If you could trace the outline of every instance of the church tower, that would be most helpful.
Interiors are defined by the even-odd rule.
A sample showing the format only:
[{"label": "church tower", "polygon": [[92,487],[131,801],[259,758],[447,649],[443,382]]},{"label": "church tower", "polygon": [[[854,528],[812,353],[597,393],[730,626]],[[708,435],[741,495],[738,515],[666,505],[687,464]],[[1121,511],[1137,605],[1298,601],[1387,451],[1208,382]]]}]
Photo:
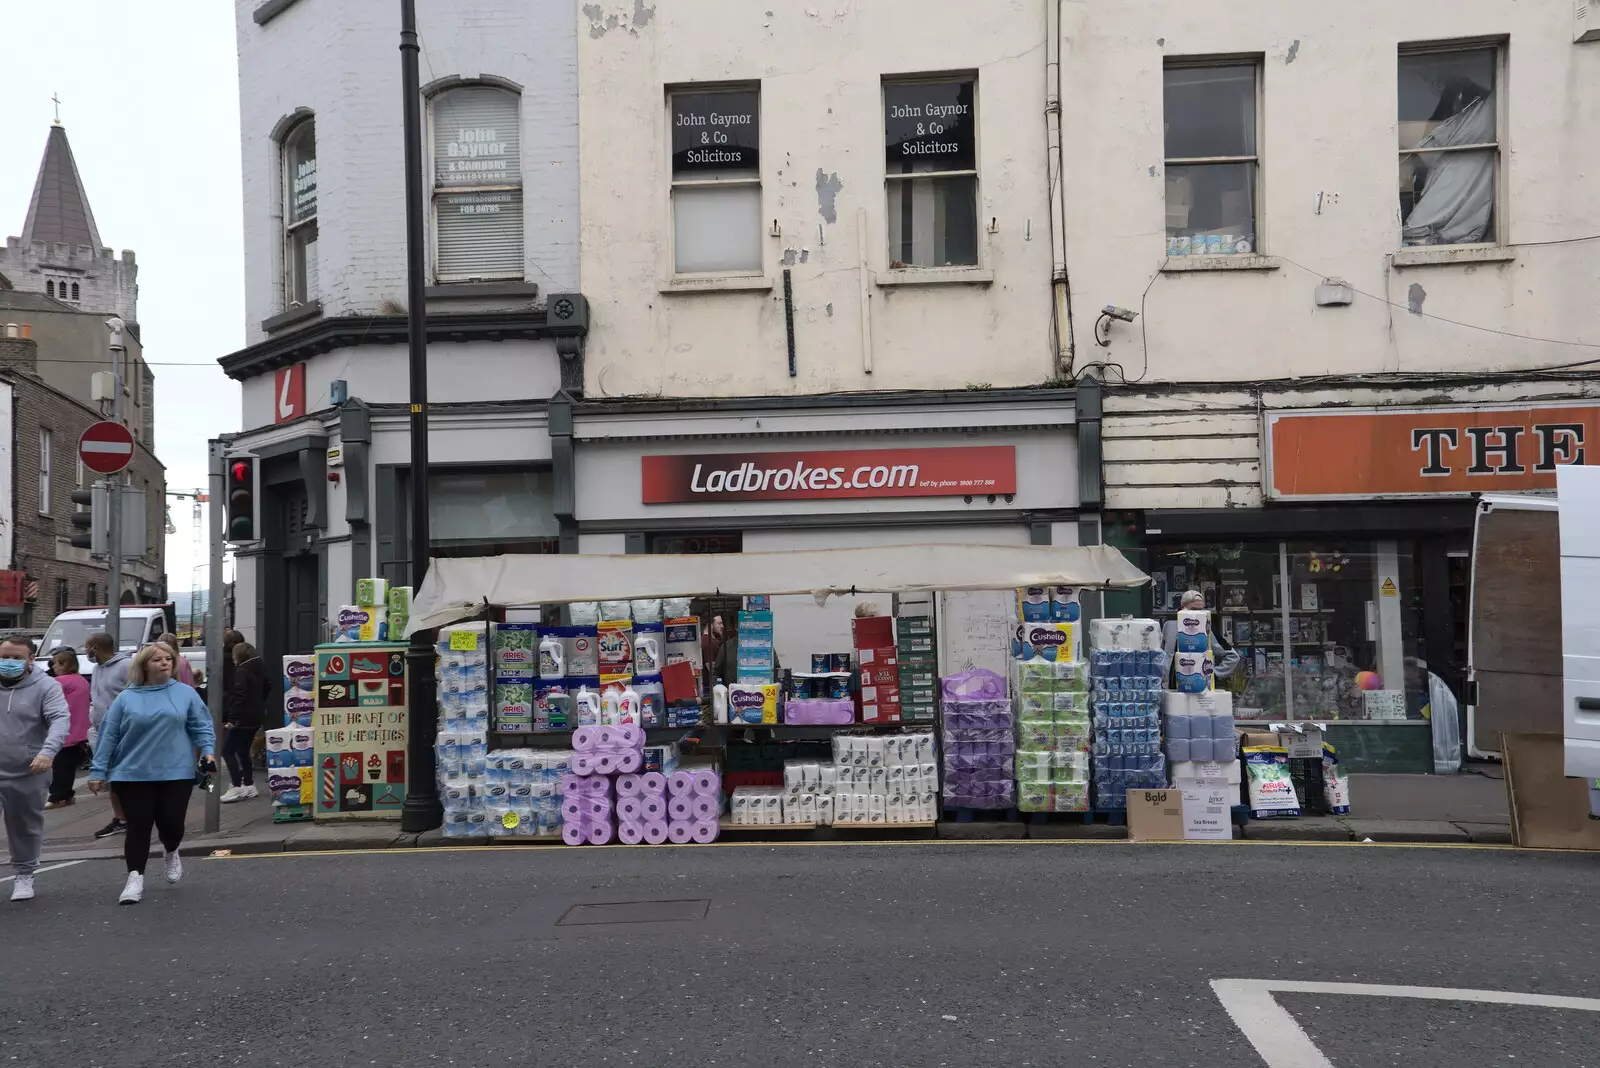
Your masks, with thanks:
[{"label": "church tower", "polygon": [[101,240],[65,130],[58,119],[51,125],[21,237],[7,237],[5,249],[0,249],[0,272],[16,291],[44,294],[82,312],[120,316],[131,323],[137,323],[137,267],[133,251],[124,250],[118,258]]}]

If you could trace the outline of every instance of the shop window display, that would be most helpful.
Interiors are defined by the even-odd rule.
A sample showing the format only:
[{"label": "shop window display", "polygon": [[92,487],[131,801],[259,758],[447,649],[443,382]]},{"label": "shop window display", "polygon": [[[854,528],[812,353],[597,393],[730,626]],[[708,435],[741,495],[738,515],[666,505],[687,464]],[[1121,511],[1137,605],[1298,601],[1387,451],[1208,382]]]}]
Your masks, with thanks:
[{"label": "shop window display", "polygon": [[1414,601],[1415,567],[1410,543],[1237,542],[1189,544],[1155,548],[1151,553],[1153,609],[1158,619],[1175,615],[1183,591],[1199,589],[1213,613],[1216,634],[1240,652],[1240,665],[1230,678],[1218,680],[1218,686],[1233,691],[1239,720],[1418,720],[1426,700],[1426,679],[1410,653],[1417,648],[1421,614]]}]

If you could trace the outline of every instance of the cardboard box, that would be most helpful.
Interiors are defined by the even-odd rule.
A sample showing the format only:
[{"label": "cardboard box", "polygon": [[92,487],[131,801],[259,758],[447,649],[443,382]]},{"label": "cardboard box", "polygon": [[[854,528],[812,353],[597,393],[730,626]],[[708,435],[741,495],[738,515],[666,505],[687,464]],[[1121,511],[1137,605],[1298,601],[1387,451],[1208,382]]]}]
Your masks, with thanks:
[{"label": "cardboard box", "polygon": [[910,637],[928,637],[934,635],[934,625],[931,617],[902,616],[897,619],[896,626],[897,636],[902,639]]},{"label": "cardboard box", "polygon": [[1135,842],[1183,841],[1185,824],[1180,791],[1170,789],[1151,789],[1141,790],[1129,789],[1126,795],[1129,838]]},{"label": "cardboard box", "polygon": [[1319,727],[1312,725],[1282,725],[1281,729],[1274,731],[1287,751],[1287,756],[1291,759],[1321,759],[1324,734]]},{"label": "cardboard box", "polygon": [[852,630],[853,644],[856,649],[875,649],[891,647],[895,644],[894,617],[877,617],[857,618],[852,621]]},{"label": "cardboard box", "polygon": [[1209,841],[1214,840],[1232,841],[1233,835],[1231,806],[1238,793],[1237,786],[1211,785],[1180,789],[1183,824],[1183,837],[1187,840]]},{"label": "cardboard box", "polygon": [[935,654],[934,639],[931,635],[924,637],[902,637],[896,644],[899,651],[904,655],[930,658]]},{"label": "cardboard box", "polygon": [[861,647],[857,649],[857,660],[861,669],[864,673],[869,666],[882,666],[897,667],[899,662],[896,649],[891,645],[881,647]]},{"label": "cardboard box", "polygon": [[900,681],[900,668],[893,663],[878,663],[874,662],[863,665],[860,672],[860,684],[863,689],[871,687],[892,686],[898,688]]}]

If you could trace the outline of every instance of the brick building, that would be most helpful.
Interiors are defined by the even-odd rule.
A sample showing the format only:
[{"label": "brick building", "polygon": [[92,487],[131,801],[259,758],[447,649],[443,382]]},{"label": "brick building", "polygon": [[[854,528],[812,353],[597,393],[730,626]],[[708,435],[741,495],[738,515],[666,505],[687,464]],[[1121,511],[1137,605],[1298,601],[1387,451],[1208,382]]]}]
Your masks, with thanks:
[{"label": "brick building", "polygon": [[[39,376],[40,348],[36,338],[0,336],[0,439],[12,454],[7,465],[12,483],[0,504],[0,519],[5,520],[6,567],[26,574],[22,605],[0,605],[0,619],[24,628],[42,628],[65,607],[106,603],[107,573],[104,563],[93,560],[88,551],[71,547],[73,505],[69,494],[95,477],[77,464],[76,445],[85,428],[103,417],[96,409],[53,388]],[[165,600],[164,553],[165,468],[141,442],[127,473],[132,484],[145,489],[147,506],[146,555],[124,561],[123,601]]]}]

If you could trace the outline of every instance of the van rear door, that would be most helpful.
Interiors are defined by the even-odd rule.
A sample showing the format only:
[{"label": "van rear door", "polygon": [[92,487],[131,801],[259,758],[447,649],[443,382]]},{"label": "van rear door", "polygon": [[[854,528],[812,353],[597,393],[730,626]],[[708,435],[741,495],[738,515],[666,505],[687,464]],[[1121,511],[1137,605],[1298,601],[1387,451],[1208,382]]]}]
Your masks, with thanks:
[{"label": "van rear door", "polygon": [[1600,780],[1600,467],[1563,466],[1557,472],[1560,511],[1563,680],[1564,775]]}]

